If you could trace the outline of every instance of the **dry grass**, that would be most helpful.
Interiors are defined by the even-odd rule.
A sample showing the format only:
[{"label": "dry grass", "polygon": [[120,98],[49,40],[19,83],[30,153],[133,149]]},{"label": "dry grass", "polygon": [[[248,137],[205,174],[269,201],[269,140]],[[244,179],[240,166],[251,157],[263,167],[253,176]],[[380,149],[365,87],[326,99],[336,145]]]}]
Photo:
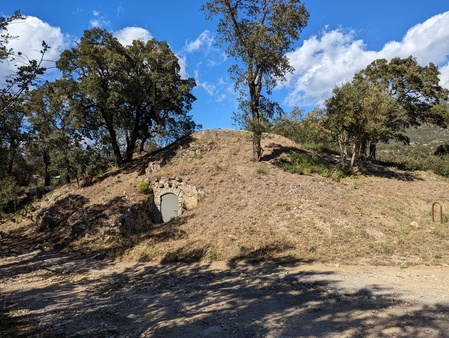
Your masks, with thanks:
[{"label": "dry grass", "polygon": [[[414,264],[449,264],[449,225],[432,222],[431,203],[438,200],[445,209],[449,190],[448,180],[427,172],[406,173],[388,168],[372,168],[357,178],[347,178],[337,182],[315,175],[299,175],[286,172],[278,166],[282,159],[286,159],[288,152],[301,147],[291,141],[279,136],[269,135],[263,139],[264,157],[262,163],[251,162],[251,143],[249,135],[243,131],[213,130],[198,133],[189,139],[154,155],[137,158],[130,167],[109,173],[92,186],[80,189],[66,187],[56,192],[41,203],[41,208],[51,208],[69,194],[81,196],[83,203],[77,208],[97,213],[98,217],[89,219],[89,226],[94,227],[96,222],[114,221],[120,213],[135,209],[145,201],[146,196],[137,192],[136,185],[142,181],[165,177],[182,177],[202,190],[205,196],[196,209],[184,212],[182,216],[167,224],[145,224],[142,231],[131,232],[127,238],[108,238],[93,241],[82,237],[66,242],[65,249],[87,252],[96,255],[136,261],[196,261],[200,260],[251,261],[267,260],[286,261],[313,261],[355,264],[409,265]],[[156,160],[163,162],[162,170],[144,175],[143,168],[147,163]]]}]

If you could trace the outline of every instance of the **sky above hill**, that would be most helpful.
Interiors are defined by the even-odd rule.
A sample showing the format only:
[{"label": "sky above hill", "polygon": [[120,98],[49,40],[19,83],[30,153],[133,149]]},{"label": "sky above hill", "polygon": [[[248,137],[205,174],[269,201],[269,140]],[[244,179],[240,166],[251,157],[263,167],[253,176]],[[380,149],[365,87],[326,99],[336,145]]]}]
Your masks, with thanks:
[{"label": "sky above hill", "polygon": [[[28,19],[9,25],[9,34],[19,37],[10,43],[10,47],[32,58],[37,58],[43,40],[52,47],[46,56],[49,77],[57,76],[54,63],[64,49],[72,48],[86,29],[97,27],[110,31],[124,44],[128,44],[134,39],[154,39],[167,41],[179,59],[182,76],[195,78],[197,85],[193,93],[197,98],[191,113],[196,123],[202,124],[204,129],[237,127],[233,125],[232,114],[238,110],[233,84],[227,71],[236,60],[226,58],[223,51],[214,44],[217,20],[207,21],[200,9],[205,0],[166,0],[162,1],[116,0],[83,0],[59,1],[53,0],[0,0],[0,16],[10,16],[17,9]],[[422,66],[432,62],[440,68],[442,85],[449,89],[449,0],[385,0],[371,1],[349,0],[305,0],[306,7],[310,14],[309,22],[288,56],[295,71],[287,76],[287,81],[277,87],[271,97],[280,103],[285,111],[290,111],[296,106],[308,111],[322,104],[331,94],[333,87],[351,79],[355,72],[364,68],[375,59],[384,58],[415,56]],[[0,78],[12,72],[15,63],[5,62],[0,65]]]}]

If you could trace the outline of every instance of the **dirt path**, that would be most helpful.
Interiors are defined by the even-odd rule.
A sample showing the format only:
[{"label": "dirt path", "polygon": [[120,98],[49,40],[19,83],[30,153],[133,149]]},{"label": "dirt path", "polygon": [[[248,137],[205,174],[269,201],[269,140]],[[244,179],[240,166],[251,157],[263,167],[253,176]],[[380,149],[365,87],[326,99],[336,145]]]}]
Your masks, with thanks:
[{"label": "dirt path", "polygon": [[411,267],[404,269],[384,267],[320,265],[297,265],[293,266],[232,264],[221,263],[205,264],[174,264],[160,265],[145,263],[115,263],[70,256],[56,251],[36,251],[20,256],[0,259],[1,296],[3,311],[8,317],[34,324],[22,329],[23,336],[46,337],[302,337],[449,337],[449,267]]}]

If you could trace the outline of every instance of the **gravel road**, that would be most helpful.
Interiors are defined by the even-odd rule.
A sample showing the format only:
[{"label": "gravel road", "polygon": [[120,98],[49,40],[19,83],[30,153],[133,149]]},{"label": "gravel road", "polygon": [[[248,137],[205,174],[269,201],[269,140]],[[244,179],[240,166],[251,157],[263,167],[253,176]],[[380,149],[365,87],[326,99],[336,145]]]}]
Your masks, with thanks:
[{"label": "gravel road", "polygon": [[310,264],[281,265],[269,264],[252,265],[220,262],[164,265],[147,263],[108,262],[72,256],[56,251],[47,252],[38,250],[24,255],[2,258],[0,264],[2,313],[33,325],[26,333],[36,337],[278,337],[449,337],[449,267],[416,266],[407,268]]}]

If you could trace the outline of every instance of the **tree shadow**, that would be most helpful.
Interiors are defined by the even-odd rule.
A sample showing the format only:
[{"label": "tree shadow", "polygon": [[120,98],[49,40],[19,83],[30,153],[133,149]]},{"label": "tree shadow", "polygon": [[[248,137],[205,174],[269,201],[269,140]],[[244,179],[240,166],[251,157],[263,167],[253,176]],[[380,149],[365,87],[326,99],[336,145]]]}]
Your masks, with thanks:
[{"label": "tree shadow", "polygon": [[369,161],[359,168],[359,170],[363,175],[368,176],[373,176],[378,177],[398,180],[403,181],[408,181],[423,180],[409,171],[403,170],[394,170],[389,167],[394,165],[393,163],[377,161],[371,162],[373,161]]},{"label": "tree shadow", "polygon": [[[341,165],[341,161],[339,160],[339,156],[334,153],[322,152],[314,152],[312,153],[303,149],[292,147],[285,147],[279,144],[272,143],[267,147],[272,149],[272,152],[262,157],[261,161],[268,161],[281,168],[285,163],[289,163],[287,157],[293,152],[302,154],[306,154],[316,158],[320,162],[325,164],[330,168],[336,168]],[[366,161],[357,167],[357,172],[365,176],[371,176],[406,181],[422,180],[420,178],[409,171],[403,170],[394,170],[388,167],[394,165],[391,163],[377,161]]]},{"label": "tree shadow", "polygon": [[137,157],[133,158],[130,162],[126,163],[123,167],[112,170],[106,173],[95,178],[92,182],[92,184],[101,182],[110,177],[122,174],[127,174],[136,172],[140,175],[144,175],[149,162],[158,162],[161,166],[165,166],[172,158],[176,156],[178,150],[187,148],[191,145],[189,144],[195,140],[191,135],[186,135],[163,148],[159,149],[147,154]]},{"label": "tree shadow", "polygon": [[289,155],[290,153],[295,152],[308,153],[304,150],[296,147],[291,147],[289,146],[287,147],[280,144],[272,143],[265,147],[272,150],[271,151],[270,153],[262,156],[260,161],[264,161],[268,162],[273,161],[277,164],[285,155]]},{"label": "tree shadow", "polygon": [[[406,303],[398,300],[399,295],[389,288],[377,285],[364,285],[347,290],[339,284],[338,276],[332,271],[322,271],[290,270],[279,264],[230,264],[224,268],[216,268],[212,265],[193,262],[189,264],[137,264],[121,268],[107,264],[95,266],[88,260],[74,258],[69,262],[50,256],[40,255],[41,264],[59,267],[62,271],[71,270],[71,274],[59,274],[49,271],[47,275],[40,275],[48,281],[37,286],[27,285],[3,293],[2,297],[11,301],[3,310],[3,316],[9,317],[13,311],[23,313],[23,320],[39,323],[35,328],[34,335],[77,337],[87,336],[100,337],[130,336],[151,337],[318,337],[349,336],[354,337],[425,336],[444,337],[448,331],[449,306],[445,304],[422,305]],[[15,281],[17,270],[8,270],[6,274],[2,268],[2,275],[8,283]],[[21,263],[31,274],[36,261],[30,260]]]}]

